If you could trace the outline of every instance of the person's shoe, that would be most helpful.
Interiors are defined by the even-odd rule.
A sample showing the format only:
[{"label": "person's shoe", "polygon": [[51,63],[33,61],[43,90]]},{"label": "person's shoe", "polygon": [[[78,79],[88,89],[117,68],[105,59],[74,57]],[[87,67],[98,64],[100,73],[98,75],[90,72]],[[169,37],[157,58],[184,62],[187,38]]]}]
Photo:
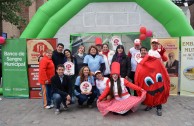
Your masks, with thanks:
[{"label": "person's shoe", "polygon": [[50,108],[53,108],[55,106],[52,104],[51,103]]},{"label": "person's shoe", "polygon": [[162,116],[162,110],[161,109],[157,109],[157,114],[158,116]]},{"label": "person's shoe", "polygon": [[60,114],[60,110],[58,109],[55,110],[55,115],[56,115]]},{"label": "person's shoe", "polygon": [[149,111],[153,108],[148,106],[143,110],[148,111]]},{"label": "person's shoe", "polygon": [[44,108],[47,109],[51,109],[51,106],[48,105]]}]

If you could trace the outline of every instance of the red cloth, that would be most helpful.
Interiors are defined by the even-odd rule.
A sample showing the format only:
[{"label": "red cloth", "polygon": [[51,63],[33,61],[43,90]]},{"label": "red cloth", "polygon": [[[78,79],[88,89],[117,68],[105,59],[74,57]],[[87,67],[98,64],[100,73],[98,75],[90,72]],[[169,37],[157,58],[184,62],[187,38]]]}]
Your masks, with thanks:
[{"label": "red cloth", "polygon": [[106,52],[102,52],[107,58],[108,56],[109,50]]},{"label": "red cloth", "polygon": [[46,82],[48,79],[49,84],[51,82],[50,80],[55,74],[55,67],[53,63],[52,59],[50,59],[45,55],[39,63],[39,83],[41,84],[45,84],[45,80]]},{"label": "red cloth", "polygon": [[98,100],[97,105],[97,106],[102,115],[104,116],[109,112],[114,112],[119,113],[126,112],[130,110],[132,110],[134,112],[136,111],[140,103],[141,104],[145,98],[146,94],[146,91],[143,91],[141,96],[138,97],[134,96],[130,96],[126,99],[122,100],[117,100],[115,99],[103,101],[99,102]]},{"label": "red cloth", "polygon": [[[104,91],[99,97],[99,99],[97,103],[97,106],[99,110],[102,114],[102,115],[106,115],[109,111],[118,113],[122,112],[126,112],[131,109],[133,111],[135,111],[140,103],[144,101],[146,95],[146,91],[144,91],[140,94],[142,95],[137,97],[135,96],[130,96],[127,98],[122,100],[110,99],[112,100],[100,101],[103,99],[107,96],[110,91],[110,86],[109,84],[110,80],[108,80],[107,83],[107,85]],[[136,90],[140,92],[143,89],[133,84],[125,79],[124,80],[124,84],[125,86],[130,88],[134,90]]]},{"label": "red cloth", "polygon": [[146,98],[144,102],[145,105],[150,106],[155,106],[166,103],[169,96],[170,88],[170,80],[166,69],[162,63],[161,60],[151,56],[147,55],[143,58],[143,59],[137,66],[135,76],[135,84],[140,87],[147,91]]}]

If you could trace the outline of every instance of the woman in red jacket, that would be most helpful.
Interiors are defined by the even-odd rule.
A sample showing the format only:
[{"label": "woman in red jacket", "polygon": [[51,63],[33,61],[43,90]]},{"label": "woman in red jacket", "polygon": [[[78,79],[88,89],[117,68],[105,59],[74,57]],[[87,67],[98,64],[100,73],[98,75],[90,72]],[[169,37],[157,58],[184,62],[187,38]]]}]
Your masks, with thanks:
[{"label": "woman in red jacket", "polygon": [[52,50],[48,49],[48,51],[47,49],[44,56],[39,63],[39,82],[41,85],[42,90],[42,94],[43,100],[44,108],[49,109],[54,106],[52,105],[51,104],[51,96],[52,98],[51,89],[51,79],[55,74],[55,67],[52,60]]},{"label": "woman in red jacket", "polygon": [[[130,110],[134,111],[136,110],[138,105],[145,99],[146,92],[141,88],[131,83],[124,78],[121,78],[120,75],[120,64],[117,62],[113,62],[111,66],[111,77],[109,81],[107,81],[107,83],[106,87],[104,91],[98,99],[97,106],[102,115],[106,115],[109,112],[111,112],[119,114],[124,114],[128,112]],[[126,88],[127,87],[128,87],[141,92],[141,96],[135,97],[137,96],[131,96],[128,92]],[[103,99],[108,99],[104,101]]]}]

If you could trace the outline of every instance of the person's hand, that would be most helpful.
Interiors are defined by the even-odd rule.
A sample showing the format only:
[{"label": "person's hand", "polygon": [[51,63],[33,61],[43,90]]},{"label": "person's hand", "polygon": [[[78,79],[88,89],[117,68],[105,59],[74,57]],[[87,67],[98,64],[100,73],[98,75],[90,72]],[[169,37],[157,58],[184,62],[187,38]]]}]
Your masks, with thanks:
[{"label": "person's hand", "polygon": [[50,82],[47,80],[46,79],[45,84],[48,84]]},{"label": "person's hand", "polygon": [[86,93],[87,92],[82,92],[80,93],[85,95]]},{"label": "person's hand", "polygon": [[161,45],[161,49],[162,50],[158,51],[161,56],[163,56],[163,55],[166,51],[164,47]]},{"label": "person's hand", "polygon": [[89,95],[93,93],[91,92],[89,92],[84,94]]},{"label": "person's hand", "polygon": [[112,98],[109,94],[107,97],[107,100],[113,99]]},{"label": "person's hand", "polygon": [[68,100],[66,101],[70,101],[71,99],[70,95],[67,95],[66,99]]},{"label": "person's hand", "polygon": [[95,76],[95,73],[93,72],[90,73],[94,76]]},{"label": "person's hand", "polygon": [[70,105],[70,101],[67,100],[66,103],[66,105]]},{"label": "person's hand", "polygon": [[129,79],[127,75],[126,77],[124,78],[128,80]]}]

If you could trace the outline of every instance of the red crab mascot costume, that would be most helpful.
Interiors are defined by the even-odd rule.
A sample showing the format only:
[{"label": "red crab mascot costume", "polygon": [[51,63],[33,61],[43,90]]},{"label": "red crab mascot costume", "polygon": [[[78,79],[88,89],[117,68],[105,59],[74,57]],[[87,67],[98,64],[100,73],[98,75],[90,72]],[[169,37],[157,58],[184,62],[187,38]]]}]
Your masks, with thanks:
[{"label": "red crab mascot costume", "polygon": [[[162,104],[166,103],[169,96],[170,88],[170,80],[167,72],[165,68],[160,59],[157,58],[152,56],[146,55],[138,65],[136,70],[135,77],[135,84],[147,91],[145,102],[143,103],[149,107],[154,107],[160,105],[162,108],[161,104]],[[162,109],[161,107],[160,109]]]}]

